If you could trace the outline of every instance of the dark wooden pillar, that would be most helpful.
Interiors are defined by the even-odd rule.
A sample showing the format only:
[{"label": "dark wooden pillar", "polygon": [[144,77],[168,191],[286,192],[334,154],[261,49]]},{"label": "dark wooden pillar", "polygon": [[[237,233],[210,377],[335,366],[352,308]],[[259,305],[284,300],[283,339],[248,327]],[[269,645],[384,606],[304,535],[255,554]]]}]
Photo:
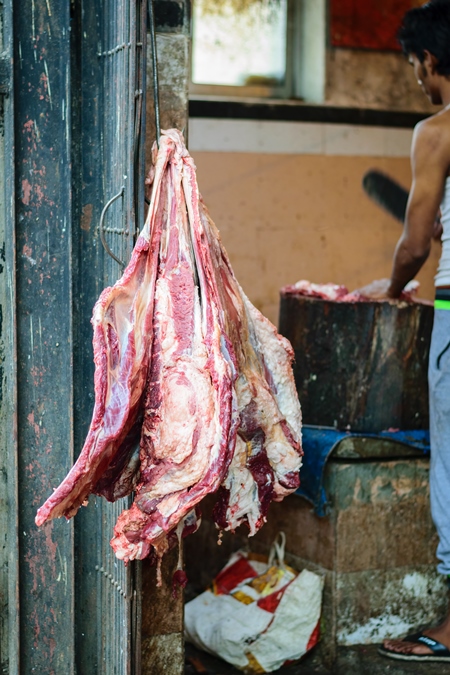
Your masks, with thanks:
[{"label": "dark wooden pillar", "polygon": [[[187,140],[188,114],[188,94],[190,75],[190,65],[189,61],[190,47],[190,0],[154,0],[154,8],[157,38],[158,70],[159,77],[161,129],[176,128],[183,132]],[[148,41],[147,54],[147,121],[146,164],[150,167],[151,159],[151,149],[155,138],[153,93],[152,82],[152,55],[150,41]]]},{"label": "dark wooden pillar", "polygon": [[[145,44],[145,3],[125,0],[77,0],[72,25],[78,41],[78,57],[74,81],[80,96],[74,96],[74,126],[78,131],[75,147],[79,154],[73,231],[74,299],[74,388],[75,448],[77,453],[81,449],[91,420],[94,398],[94,373],[91,318],[93,307],[104,287],[111,285],[121,276],[123,269],[103,248],[99,230],[102,210],[114,195],[120,195],[107,210],[103,223],[105,238],[114,255],[126,264],[131,254],[137,229],[143,226],[143,193],[144,177],[141,147],[143,130],[140,104],[145,86],[142,69]],[[127,567],[116,558],[109,544],[118,514],[131,503],[129,497],[112,504],[92,495],[87,508],[81,509],[75,519],[75,564],[76,664],[79,675],[138,675],[140,666],[139,585],[139,565],[133,562]]]},{"label": "dark wooden pillar", "polygon": [[58,520],[39,530],[34,524],[35,510],[60,482],[71,467],[73,459],[72,319],[71,236],[72,229],[71,152],[71,105],[70,0],[23,0],[13,2],[14,29],[15,207],[16,258],[15,263],[17,346],[17,429],[19,585],[20,673],[70,674],[74,672],[73,549],[73,524]]},{"label": "dark wooden pillar", "polygon": [[105,204],[120,188],[122,196],[109,211],[104,232],[117,256],[126,263],[133,245],[136,226],[141,226],[143,207],[143,174],[134,182],[142,160],[140,101],[146,86],[143,70],[145,12],[140,0],[130,4],[127,0],[22,0],[4,0],[0,5],[0,116],[4,131],[0,136],[0,670],[11,675],[38,673],[49,675],[134,675],[139,672],[137,567],[117,562],[109,545],[113,524],[124,503],[111,505],[97,498],[72,521],[56,520],[38,529],[34,522],[36,510],[66,475],[81,448],[93,409],[92,308],[101,290],[120,276],[121,267],[104,253],[99,236],[99,216]]},{"label": "dark wooden pillar", "polygon": [[[179,550],[170,553],[163,559],[163,587],[156,588],[155,570],[144,560],[142,566],[142,675],[182,675],[184,668],[183,616],[184,600],[182,591],[179,591],[177,597],[172,597],[172,576],[176,569]],[[160,91],[161,129],[178,128],[187,137],[188,111],[189,53],[190,0],[155,0],[154,4],[157,39],[158,68]],[[147,60],[147,126],[146,155],[148,168],[151,161],[151,150],[155,137],[153,92],[152,85],[152,57],[150,41],[148,39]]]},{"label": "dark wooden pillar", "polygon": [[15,224],[14,141],[14,99],[12,93],[12,4],[10,0],[0,6],[0,38],[2,49],[0,60],[0,123],[4,132],[0,135],[0,670],[6,673],[16,673],[18,669],[19,638],[18,595],[18,566],[17,469],[17,368],[16,295],[15,265],[16,251]]}]

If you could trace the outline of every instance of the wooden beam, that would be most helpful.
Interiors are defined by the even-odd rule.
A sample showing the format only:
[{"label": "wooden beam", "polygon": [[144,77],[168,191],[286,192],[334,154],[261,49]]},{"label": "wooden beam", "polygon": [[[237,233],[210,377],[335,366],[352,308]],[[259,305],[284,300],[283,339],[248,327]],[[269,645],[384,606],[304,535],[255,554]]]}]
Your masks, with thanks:
[{"label": "wooden beam", "polygon": [[65,476],[73,462],[72,321],[71,235],[72,229],[71,157],[71,99],[70,0],[14,0],[14,74],[16,201],[15,234],[16,238],[17,346],[18,493],[20,612],[20,671],[71,675],[74,671],[73,526],[61,520],[54,521],[39,529],[34,524],[36,510]]}]

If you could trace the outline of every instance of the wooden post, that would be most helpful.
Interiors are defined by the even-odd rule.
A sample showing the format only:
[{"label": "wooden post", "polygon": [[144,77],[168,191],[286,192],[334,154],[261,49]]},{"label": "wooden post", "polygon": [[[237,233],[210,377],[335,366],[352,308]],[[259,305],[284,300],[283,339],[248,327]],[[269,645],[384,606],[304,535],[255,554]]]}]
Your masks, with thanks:
[{"label": "wooden post", "polygon": [[[183,593],[180,589],[176,598],[172,598],[172,575],[176,568],[177,552],[172,552],[163,559],[163,586],[157,589],[154,569],[144,559],[142,567],[143,584],[142,601],[142,675],[182,675],[184,671],[183,607]],[[187,137],[188,111],[189,58],[189,24],[190,20],[188,0],[155,0],[154,4],[157,35],[157,46],[161,124],[161,129],[178,128]],[[151,149],[155,139],[154,108],[152,85],[152,57],[150,43],[147,49],[147,122],[146,163],[148,168],[151,163]]]},{"label": "wooden post", "polygon": [[23,673],[69,674],[74,673],[73,524],[55,520],[39,530],[34,523],[36,509],[66,475],[73,461],[72,314],[72,286],[71,243],[72,227],[71,96],[71,65],[70,0],[61,0],[57,6],[46,0],[14,0],[14,67],[15,171],[16,210],[15,214],[16,260],[10,259],[6,263],[16,283],[17,367],[17,497],[19,586],[18,586],[20,645],[17,667]]},{"label": "wooden post", "polygon": [[12,1],[8,0],[1,7],[2,42],[1,75],[2,108],[1,114],[4,132],[0,137],[0,347],[0,570],[0,670],[6,673],[17,673],[19,666],[19,607],[18,582],[19,578],[17,464],[17,365],[16,294],[15,264],[16,258],[14,155],[14,99],[12,95],[13,74],[12,69]]},{"label": "wooden post", "polygon": [[[134,181],[139,163],[143,165],[138,110],[145,86],[142,65],[146,38],[138,33],[145,20],[145,3],[122,0],[61,0],[6,0],[0,4],[0,90],[4,128],[0,141],[0,564],[0,662],[2,671],[11,675],[23,673],[102,675],[129,675],[138,673],[138,567],[118,562],[109,546],[114,520],[126,503],[110,505],[97,498],[70,523],[58,519],[38,529],[33,522],[37,509],[68,472],[83,443],[93,408],[92,308],[102,289],[120,276],[121,268],[103,252],[98,231],[99,216],[118,181],[124,197],[108,214],[108,243],[126,263],[133,245],[136,225],[143,225],[134,212],[143,213],[143,171],[137,189]],[[139,77],[135,61],[140,60]]]}]

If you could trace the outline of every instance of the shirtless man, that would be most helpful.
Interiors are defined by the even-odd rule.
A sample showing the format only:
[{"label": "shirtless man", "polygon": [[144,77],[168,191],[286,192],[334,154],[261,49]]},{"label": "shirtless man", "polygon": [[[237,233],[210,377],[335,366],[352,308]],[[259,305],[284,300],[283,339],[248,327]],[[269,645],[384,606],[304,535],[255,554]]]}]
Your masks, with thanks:
[{"label": "shirtless man", "polygon": [[[439,537],[437,556],[439,560],[438,571],[450,579],[450,0],[432,0],[425,5],[411,10],[405,15],[399,34],[400,43],[412,66],[419,85],[432,103],[442,106],[440,112],[419,123],[414,130],[411,155],[413,181],[407,208],[404,230],[395,250],[391,279],[375,282],[364,290],[376,299],[398,298],[403,288],[419,271],[429,254],[437,213],[441,208],[442,238],[442,253],[435,281],[436,289],[435,313],[429,364],[431,462],[430,475],[431,511]],[[401,640],[385,640],[379,651],[386,656],[403,660],[426,661],[433,660],[450,661],[450,612],[442,624]]]}]

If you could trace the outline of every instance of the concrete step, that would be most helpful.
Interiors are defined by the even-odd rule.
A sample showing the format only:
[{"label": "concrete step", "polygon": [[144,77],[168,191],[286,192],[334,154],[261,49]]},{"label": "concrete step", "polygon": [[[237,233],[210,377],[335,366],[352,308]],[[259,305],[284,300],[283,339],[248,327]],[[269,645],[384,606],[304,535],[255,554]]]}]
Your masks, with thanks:
[{"label": "concrete step", "polygon": [[[450,672],[450,664],[440,663],[400,662],[380,656],[375,645],[360,645],[352,647],[342,647],[338,649],[337,659],[331,671],[321,664],[320,654],[315,650],[298,663],[278,670],[274,675],[362,675],[366,673],[373,675],[445,675]],[[185,675],[196,675],[201,672],[205,675],[242,675],[242,672],[221,660],[198,650],[191,645],[186,644],[186,656]]]}]

